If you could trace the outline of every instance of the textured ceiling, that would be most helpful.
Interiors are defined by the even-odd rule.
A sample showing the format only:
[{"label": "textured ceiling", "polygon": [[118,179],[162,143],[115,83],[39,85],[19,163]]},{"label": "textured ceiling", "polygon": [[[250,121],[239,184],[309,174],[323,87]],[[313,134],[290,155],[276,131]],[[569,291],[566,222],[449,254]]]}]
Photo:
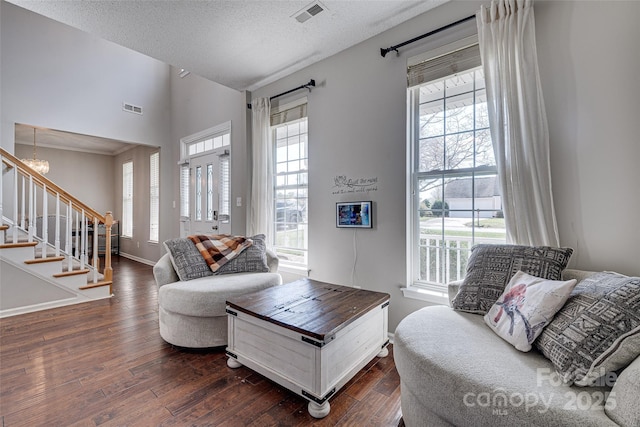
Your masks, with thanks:
[{"label": "textured ceiling", "polygon": [[237,90],[254,90],[367,39],[449,0],[350,0],[346,1],[320,0],[326,9],[302,24],[292,17],[312,3],[308,0],[301,1],[283,0],[218,0],[198,1],[176,0],[93,0],[8,0],[14,4],[108,40]]}]

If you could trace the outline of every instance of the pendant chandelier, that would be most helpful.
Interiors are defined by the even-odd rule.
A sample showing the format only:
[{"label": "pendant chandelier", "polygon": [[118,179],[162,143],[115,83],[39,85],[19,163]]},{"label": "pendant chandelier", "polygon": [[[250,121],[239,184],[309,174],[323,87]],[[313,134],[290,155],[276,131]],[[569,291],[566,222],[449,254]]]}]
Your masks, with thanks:
[{"label": "pendant chandelier", "polygon": [[36,154],[36,129],[34,126],[33,153],[33,159],[21,159],[23,163],[30,167],[40,174],[43,175],[49,172],[49,164],[47,160],[43,160],[37,159]]}]

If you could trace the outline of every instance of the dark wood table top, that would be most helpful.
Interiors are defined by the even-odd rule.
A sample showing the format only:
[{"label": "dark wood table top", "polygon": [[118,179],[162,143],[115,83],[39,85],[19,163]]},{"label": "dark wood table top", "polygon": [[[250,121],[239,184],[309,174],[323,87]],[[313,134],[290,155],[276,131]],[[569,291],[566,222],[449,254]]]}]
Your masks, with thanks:
[{"label": "dark wood table top", "polygon": [[381,306],[390,300],[390,294],[336,285],[308,279],[301,279],[293,282],[232,298],[227,301],[227,305],[233,309],[317,339],[322,340],[333,335],[359,317],[377,306]]}]

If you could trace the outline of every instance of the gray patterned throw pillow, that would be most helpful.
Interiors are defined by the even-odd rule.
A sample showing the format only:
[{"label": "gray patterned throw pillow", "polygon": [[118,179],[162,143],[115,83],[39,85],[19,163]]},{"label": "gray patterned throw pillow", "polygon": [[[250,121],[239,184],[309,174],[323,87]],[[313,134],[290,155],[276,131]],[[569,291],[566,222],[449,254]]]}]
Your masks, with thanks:
[{"label": "gray patterned throw pillow", "polygon": [[181,281],[185,281],[213,275],[213,273],[194,243],[189,238],[175,238],[164,242],[165,247],[169,255],[175,271]]},{"label": "gray patterned throw pillow", "polygon": [[452,303],[452,307],[456,310],[485,315],[502,294],[506,286],[514,275],[520,270],[527,274],[549,280],[561,280],[562,271],[566,268],[573,251],[571,248],[558,248],[542,246],[538,247],[531,246],[479,244],[473,247],[468,263],[465,277],[458,293]]},{"label": "gray patterned throw pillow", "polygon": [[266,250],[265,235],[261,234],[250,237],[254,244],[246,249],[236,257],[218,269],[217,274],[228,274],[246,272],[268,272],[269,268],[267,263]]},{"label": "gray patterned throw pillow", "polygon": [[625,367],[640,355],[640,277],[626,277],[616,273],[602,272],[593,275],[581,281],[574,289],[570,297],[565,304],[535,342],[536,347],[549,359],[565,382],[583,386],[592,385],[603,375]]}]

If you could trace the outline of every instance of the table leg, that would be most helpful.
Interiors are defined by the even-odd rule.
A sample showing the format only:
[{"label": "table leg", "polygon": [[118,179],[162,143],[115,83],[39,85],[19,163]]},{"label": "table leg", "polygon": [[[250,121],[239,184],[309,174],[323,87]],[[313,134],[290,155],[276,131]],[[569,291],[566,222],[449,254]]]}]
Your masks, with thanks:
[{"label": "table leg", "polygon": [[242,364],[238,362],[235,358],[229,357],[228,356],[227,365],[227,366],[233,369],[234,369],[238,368],[242,366]]},{"label": "table leg", "polygon": [[330,411],[330,404],[328,400],[321,405],[314,402],[310,401],[308,405],[308,411],[311,416],[318,419],[326,417]]}]

